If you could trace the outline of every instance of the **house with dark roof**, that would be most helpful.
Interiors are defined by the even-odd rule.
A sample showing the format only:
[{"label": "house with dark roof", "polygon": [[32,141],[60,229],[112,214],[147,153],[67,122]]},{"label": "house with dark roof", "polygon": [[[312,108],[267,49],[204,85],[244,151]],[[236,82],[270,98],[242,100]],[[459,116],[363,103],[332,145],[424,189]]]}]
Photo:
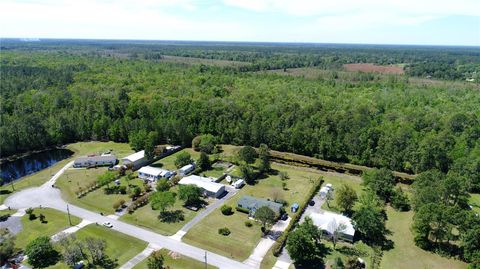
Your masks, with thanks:
[{"label": "house with dark roof", "polygon": [[254,215],[256,210],[264,206],[266,206],[273,210],[277,215],[280,215],[283,205],[266,199],[258,198],[246,195],[238,199],[237,206],[242,209],[247,210],[248,210],[250,215]]}]

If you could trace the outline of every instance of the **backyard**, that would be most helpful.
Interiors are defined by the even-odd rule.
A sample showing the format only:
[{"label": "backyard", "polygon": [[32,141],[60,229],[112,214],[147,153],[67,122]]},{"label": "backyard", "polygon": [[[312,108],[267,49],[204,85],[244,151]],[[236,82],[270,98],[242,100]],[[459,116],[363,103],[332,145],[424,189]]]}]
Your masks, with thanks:
[{"label": "backyard", "polygon": [[[161,249],[160,251],[164,259],[164,268],[181,269],[205,269],[205,265],[204,263],[182,255],[177,253],[173,253],[167,249]],[[136,265],[133,269],[147,269],[148,258]],[[214,269],[218,267],[208,265],[207,269]]]},{"label": "backyard", "polygon": [[384,253],[381,264],[381,268],[387,269],[391,268],[402,269],[418,268],[435,269],[462,269],[467,268],[467,264],[458,260],[446,258],[431,252],[426,251],[419,248],[414,244],[414,237],[410,229],[412,224],[413,211],[405,212],[399,212],[387,206],[387,217],[388,215],[387,227],[392,233],[390,239],[394,241],[394,248]]}]

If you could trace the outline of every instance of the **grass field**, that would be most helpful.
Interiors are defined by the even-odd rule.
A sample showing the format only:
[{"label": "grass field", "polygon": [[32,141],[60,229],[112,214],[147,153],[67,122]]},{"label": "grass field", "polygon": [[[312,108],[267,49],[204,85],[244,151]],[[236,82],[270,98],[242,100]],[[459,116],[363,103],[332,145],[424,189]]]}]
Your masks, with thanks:
[{"label": "grass field", "polygon": [[[251,253],[259,241],[261,236],[260,226],[258,225],[248,228],[244,224],[248,217],[246,213],[236,212],[230,216],[224,216],[218,208],[190,230],[184,238],[185,242],[195,245],[240,261],[245,260]],[[238,200],[244,195],[250,195],[261,198],[268,198],[272,199],[275,195],[291,204],[295,202],[302,203],[306,203],[305,193],[307,193],[313,185],[314,180],[318,180],[320,174],[301,170],[291,167],[272,164],[272,168],[276,170],[287,172],[290,178],[287,181],[288,190],[282,190],[282,182],[277,175],[271,175],[265,179],[261,179],[256,185],[243,187],[236,195],[225,203],[235,208]],[[228,227],[232,233],[228,236],[223,236],[218,234],[218,228]]]},{"label": "grass field", "polygon": [[[160,251],[164,258],[164,268],[181,269],[204,269],[205,265],[204,263],[193,259],[188,257],[179,255],[177,258],[176,254],[174,258],[170,255],[171,251],[166,249],[161,249]],[[148,269],[147,264],[148,258],[143,261],[132,268],[134,269]],[[207,269],[214,269],[218,267],[208,265]]]},{"label": "grass field", "polygon": [[[91,192],[81,198],[77,198],[76,191],[81,187],[85,187],[89,183],[95,181],[99,175],[103,174],[108,169],[104,167],[99,168],[85,169],[68,169],[57,181],[57,186],[62,190],[62,196],[66,201],[92,211],[97,212],[102,212],[106,214],[114,214],[113,203],[121,199],[128,201],[130,200],[128,194],[111,194],[107,195],[103,193],[106,186]],[[142,186],[143,181],[139,179],[134,179],[130,181],[130,185]],[[126,186],[127,183],[124,176],[120,180],[122,185]]]},{"label": "grass field", "polygon": [[[28,215],[23,216],[21,220],[23,227],[22,231],[16,235],[16,240],[15,242],[17,247],[24,249],[29,242],[40,236],[51,236],[64,230],[65,229],[70,227],[67,214],[53,209],[45,208],[35,208],[34,213],[37,217],[36,219],[30,221]],[[71,216],[72,224],[75,225],[79,224],[81,220],[77,217]],[[42,223],[38,217],[41,213],[45,216],[46,223]]]},{"label": "grass field", "polygon": [[[179,210],[183,211],[184,215],[184,220],[179,222],[171,223],[161,222],[158,218],[159,210],[152,210],[150,204],[148,204],[138,209],[132,214],[126,214],[121,217],[120,220],[142,227],[147,228],[153,231],[167,236],[175,234],[179,230],[195,216],[199,211],[195,212],[184,208],[183,206],[184,202],[177,197],[175,205],[168,210],[170,211]],[[178,188],[175,187],[170,190],[176,192]]]},{"label": "grass field", "polygon": [[476,193],[478,194],[471,194],[470,201],[469,199],[469,204],[472,206],[474,211],[478,213],[480,213],[480,194]]},{"label": "grass field", "polygon": [[171,155],[161,159],[151,164],[151,166],[158,167],[172,171],[174,171],[178,169],[175,165],[174,163],[177,156],[182,152],[188,152],[191,156],[193,160],[197,160],[200,156],[200,152],[195,151],[191,148],[186,148],[182,150]]},{"label": "grass field", "polygon": [[394,249],[384,252],[380,268],[387,269],[393,268],[400,269],[420,268],[425,269],[462,269],[467,268],[467,264],[457,260],[445,258],[433,253],[421,249],[415,246],[412,233],[410,229],[412,224],[413,212],[398,212],[387,206],[387,216],[388,214],[387,228],[394,233],[389,238],[394,241]]},{"label": "grass field", "polygon": [[[341,185],[345,184],[353,188],[356,192],[358,197],[364,192],[361,183],[361,179],[362,178],[353,176],[346,175],[332,176],[328,176],[328,175],[324,177],[325,183],[323,184],[325,184],[329,183],[333,185],[334,190],[337,190]],[[335,191],[334,192],[334,197],[333,201],[329,201],[329,207],[326,202],[322,205],[322,209],[329,211],[340,213],[341,210],[337,207],[336,200]]]},{"label": "grass field", "polygon": [[[127,155],[132,152],[129,145],[124,143],[104,142],[77,142],[79,143],[70,144],[65,147],[75,153],[70,158],[63,160],[48,168],[22,178],[14,183],[15,192],[30,187],[40,186],[51,178],[53,174],[54,174],[69,162],[80,156],[92,153],[98,153],[110,150],[120,158]],[[0,205],[11,194],[7,192],[13,190],[9,184],[4,186],[0,187]],[[8,191],[3,194],[2,190]]]},{"label": "grass field", "polygon": [[122,265],[145,249],[148,243],[132,237],[104,227],[99,225],[91,224],[79,230],[76,234],[78,239],[84,239],[87,237],[92,237],[102,239],[106,241],[107,248],[106,249],[106,254],[112,259],[117,261],[118,266],[123,266]]}]

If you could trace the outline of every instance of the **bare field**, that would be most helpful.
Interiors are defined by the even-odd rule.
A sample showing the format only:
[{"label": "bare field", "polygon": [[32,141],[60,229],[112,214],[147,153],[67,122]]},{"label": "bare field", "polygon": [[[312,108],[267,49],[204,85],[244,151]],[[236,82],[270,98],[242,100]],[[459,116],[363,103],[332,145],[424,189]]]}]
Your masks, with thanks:
[{"label": "bare field", "polygon": [[345,70],[350,71],[365,72],[369,72],[385,74],[404,74],[404,71],[402,66],[396,65],[382,66],[369,63],[357,63],[353,64],[344,64],[343,66]]}]

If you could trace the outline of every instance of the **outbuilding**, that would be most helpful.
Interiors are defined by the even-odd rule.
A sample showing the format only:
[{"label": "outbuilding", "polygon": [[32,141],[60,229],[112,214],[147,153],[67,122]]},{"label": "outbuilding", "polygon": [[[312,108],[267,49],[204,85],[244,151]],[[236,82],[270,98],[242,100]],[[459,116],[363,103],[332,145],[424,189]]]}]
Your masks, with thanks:
[{"label": "outbuilding", "polygon": [[149,162],[148,161],[145,156],[145,151],[143,150],[141,151],[140,151],[125,157],[122,159],[122,163],[128,167],[130,165],[131,165],[133,170],[136,170],[145,165]]},{"label": "outbuilding", "polygon": [[111,154],[103,154],[101,155],[93,155],[85,156],[77,158],[74,162],[73,167],[78,168],[82,167],[101,166],[112,166],[116,164],[117,162],[117,158],[115,155]]},{"label": "outbuilding", "polygon": [[198,176],[196,175],[189,175],[191,176],[183,177],[178,183],[178,184],[183,185],[194,185],[202,189],[204,194],[205,195],[211,197],[218,198],[224,194],[225,190],[225,186],[222,184],[214,182],[207,178]]},{"label": "outbuilding", "polygon": [[179,174],[180,176],[184,176],[188,174],[194,170],[195,169],[195,165],[193,164],[189,164],[184,166],[179,169]]},{"label": "outbuilding", "polygon": [[232,186],[237,189],[239,189],[245,185],[245,181],[243,179],[239,179],[232,183]]},{"label": "outbuilding", "polygon": [[161,178],[164,178],[169,179],[173,174],[172,172],[164,169],[148,166],[144,166],[138,170],[138,177],[142,179],[151,181],[155,181]]}]

